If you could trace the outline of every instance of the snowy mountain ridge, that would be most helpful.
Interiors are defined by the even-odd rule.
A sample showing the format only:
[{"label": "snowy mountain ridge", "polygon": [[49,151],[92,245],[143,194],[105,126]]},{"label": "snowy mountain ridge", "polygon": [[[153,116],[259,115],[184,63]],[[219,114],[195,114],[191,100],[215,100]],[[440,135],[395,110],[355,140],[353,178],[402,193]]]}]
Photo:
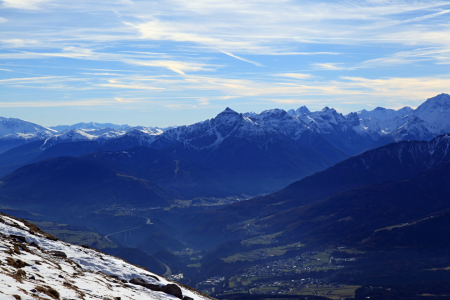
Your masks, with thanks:
[{"label": "snowy mountain ridge", "polygon": [[368,151],[355,157],[355,160],[359,160],[359,163],[366,166],[367,169],[376,168],[381,164],[389,160],[405,165],[413,165],[417,167],[423,167],[424,169],[428,169],[442,162],[450,159],[450,134],[445,134],[436,137],[429,141],[403,141],[398,143],[394,143],[374,150]]},{"label": "snowy mountain ridge", "polygon": [[446,94],[441,94],[437,96],[429,99],[418,107],[414,112],[414,116],[415,116],[426,122],[424,125],[431,133],[436,134],[441,134],[450,132],[450,95]]},{"label": "snowy mountain ridge", "polygon": [[8,118],[0,117],[0,139],[23,139],[27,140],[36,139],[51,136],[57,132],[52,129],[42,126],[26,121],[14,118]]},{"label": "snowy mountain ridge", "polygon": [[86,141],[103,141],[125,137],[137,137],[142,141],[140,145],[148,146],[155,140],[157,136],[163,133],[162,129],[157,129],[149,127],[138,126],[136,127],[130,127],[125,130],[113,129],[114,128],[91,129],[73,129],[56,134],[46,139],[42,147],[40,148],[44,149],[60,143],[66,143]]},{"label": "snowy mountain ridge", "polygon": [[192,289],[177,284],[116,257],[110,256],[96,250],[60,241],[44,233],[32,224],[1,214],[0,219],[0,261],[2,267],[0,271],[0,299],[63,299],[148,299],[171,300],[179,299],[190,300],[205,300],[209,298]]},{"label": "snowy mountain ridge", "polygon": [[249,139],[260,144],[266,144],[271,135],[285,136],[293,140],[298,139],[301,134],[306,131],[312,131],[302,121],[288,114],[283,110],[278,109],[268,110],[253,116],[238,113],[230,108],[227,108],[213,119],[187,126],[180,126],[176,128],[168,130],[161,134],[160,138],[164,138],[176,142],[180,142],[191,148],[196,150],[211,149],[217,146],[230,136]]},{"label": "snowy mountain ridge", "polygon": [[120,125],[109,123],[102,123],[92,122],[84,123],[86,122],[81,122],[76,124],[70,125],[66,125],[50,126],[49,128],[59,132],[75,129],[101,129],[108,128],[124,130],[130,127],[132,127],[127,124]]},{"label": "snowy mountain ridge", "polygon": [[[164,128],[138,126],[134,127],[125,127],[128,125],[101,124],[93,122],[71,125],[77,128],[58,132],[35,124],[17,119],[0,118],[0,141],[14,141],[4,145],[5,150],[30,141],[46,139],[46,146],[61,143],[84,141],[102,141],[123,138],[137,138],[140,145],[148,146],[157,141],[160,145],[159,148],[175,143],[183,143],[186,147],[198,151],[209,149],[214,149],[230,136],[247,140],[255,143],[260,147],[264,147],[275,137],[296,142],[302,140],[309,139],[313,136],[319,136],[339,150],[350,155],[354,155],[371,148],[389,143],[408,139],[419,140],[429,140],[438,135],[450,132],[450,96],[446,94],[441,94],[427,100],[415,110],[409,107],[396,110],[378,107],[371,111],[364,110],[346,115],[339,113],[334,109],[327,107],[320,111],[312,112],[305,106],[287,111],[280,109],[267,110],[258,114],[253,112],[241,114],[229,108],[220,113],[214,118],[190,125]],[[115,125],[111,127],[103,127],[107,125]]]}]

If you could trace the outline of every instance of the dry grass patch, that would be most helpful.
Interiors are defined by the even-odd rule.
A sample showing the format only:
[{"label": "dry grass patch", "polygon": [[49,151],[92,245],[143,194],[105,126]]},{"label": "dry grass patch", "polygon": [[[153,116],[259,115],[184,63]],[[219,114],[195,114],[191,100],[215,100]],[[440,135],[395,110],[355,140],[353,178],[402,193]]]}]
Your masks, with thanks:
[{"label": "dry grass patch", "polygon": [[23,270],[19,269],[17,272],[11,275],[9,275],[17,281],[21,283],[22,283],[23,279],[26,275],[26,272]]},{"label": "dry grass patch", "polygon": [[26,266],[28,266],[28,264],[19,259],[15,260],[11,257],[9,257],[5,260],[7,260],[7,264],[18,269],[22,268]]},{"label": "dry grass patch", "polygon": [[49,296],[54,299],[60,299],[60,297],[59,292],[52,288],[48,286],[37,286],[36,289],[37,291],[45,294]]}]

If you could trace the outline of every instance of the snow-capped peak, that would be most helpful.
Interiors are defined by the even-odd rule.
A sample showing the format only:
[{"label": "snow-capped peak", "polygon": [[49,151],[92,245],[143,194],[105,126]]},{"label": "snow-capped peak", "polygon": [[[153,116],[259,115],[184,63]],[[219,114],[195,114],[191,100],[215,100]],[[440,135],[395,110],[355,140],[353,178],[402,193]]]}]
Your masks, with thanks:
[{"label": "snow-capped peak", "polygon": [[241,114],[240,114],[233,110],[228,107],[224,110],[224,111],[218,114],[213,120],[220,123],[233,123],[239,120],[239,119],[243,119],[245,117]]},{"label": "snow-capped peak", "polygon": [[292,109],[286,112],[290,115],[296,116],[297,115],[303,114],[307,114],[310,113],[310,110],[305,106],[303,106],[301,107],[296,110],[294,110]]},{"label": "snow-capped peak", "polygon": [[52,135],[57,132],[52,129],[36,124],[26,121],[14,118],[8,118],[0,117],[0,137],[8,139],[20,138],[27,139],[32,139],[37,137],[48,136]]},{"label": "snow-capped peak", "polygon": [[89,134],[88,131],[77,129],[74,130],[71,130],[64,133],[58,136],[58,138],[63,140],[65,139],[69,139],[73,141],[82,140],[93,140],[97,136]]},{"label": "snow-capped peak", "polygon": [[450,133],[450,95],[446,94],[441,94],[429,99],[421,105],[415,110],[414,115],[422,120],[426,121],[426,124],[424,124],[428,130],[434,134]]},{"label": "snow-capped peak", "polygon": [[363,110],[357,112],[358,116],[363,127],[368,129],[376,133],[381,136],[391,133],[407,122],[413,113],[413,109],[409,107],[404,107],[398,110],[391,109],[387,109],[382,107],[378,107],[371,111]]}]

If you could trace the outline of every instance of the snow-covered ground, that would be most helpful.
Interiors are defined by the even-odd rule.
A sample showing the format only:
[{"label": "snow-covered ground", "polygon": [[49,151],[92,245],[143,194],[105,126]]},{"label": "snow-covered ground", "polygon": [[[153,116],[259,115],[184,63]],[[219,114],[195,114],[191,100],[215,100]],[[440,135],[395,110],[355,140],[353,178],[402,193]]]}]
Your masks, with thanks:
[{"label": "snow-covered ground", "polygon": [[[52,239],[32,225],[5,215],[0,215],[0,299],[62,299],[120,299],[150,299],[175,300],[179,298],[161,291],[153,291],[138,285],[127,283],[133,278],[140,278],[151,284],[162,287],[172,283],[165,278],[128,263],[121,259],[100,252],[96,250]],[[195,290],[180,286],[183,297],[189,297],[196,300],[209,299]],[[51,251],[58,251],[64,253],[67,257],[54,255]],[[11,235],[24,237],[25,241],[9,236]]]}]

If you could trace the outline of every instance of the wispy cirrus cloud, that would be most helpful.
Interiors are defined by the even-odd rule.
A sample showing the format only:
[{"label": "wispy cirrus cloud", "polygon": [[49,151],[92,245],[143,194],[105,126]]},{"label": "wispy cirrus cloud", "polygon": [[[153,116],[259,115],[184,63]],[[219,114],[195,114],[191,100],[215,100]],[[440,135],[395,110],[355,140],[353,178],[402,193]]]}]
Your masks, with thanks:
[{"label": "wispy cirrus cloud", "polygon": [[315,77],[314,76],[310,74],[294,73],[283,73],[281,74],[277,74],[274,76],[286,77],[296,79],[309,79],[313,77]]},{"label": "wispy cirrus cloud", "polygon": [[207,68],[207,65],[205,64],[190,62],[177,61],[169,60],[143,60],[129,59],[125,59],[122,61],[131,64],[140,66],[155,67],[159,67],[166,68],[172,71],[181,75],[185,75],[185,71],[199,71],[212,70],[211,68]]},{"label": "wispy cirrus cloud", "polygon": [[162,90],[165,88],[159,87],[155,87],[142,84],[133,84],[121,82],[113,79],[112,80],[108,80],[108,83],[98,84],[97,86],[102,87],[115,88],[124,89],[128,89],[147,90]]},{"label": "wispy cirrus cloud", "polygon": [[38,9],[40,5],[46,2],[51,1],[49,0],[3,0],[3,5],[6,7],[25,9],[29,10]]},{"label": "wispy cirrus cloud", "polygon": [[223,51],[220,51],[223,53],[227,55],[237,59],[243,61],[250,63],[257,66],[262,67],[263,65],[259,63],[245,59],[241,57],[234,55],[231,53]]},{"label": "wispy cirrus cloud", "polygon": [[312,64],[313,68],[320,70],[328,70],[337,71],[348,70],[352,70],[355,68],[353,67],[348,67],[344,66],[344,63],[314,63]]},{"label": "wispy cirrus cloud", "polygon": [[0,108],[25,108],[29,107],[33,108],[42,107],[62,107],[66,106],[73,107],[79,107],[100,106],[104,106],[113,104],[117,104],[117,100],[95,99],[96,100],[74,101],[30,101],[4,102],[0,102]]},{"label": "wispy cirrus cloud", "polygon": [[71,78],[67,76],[44,76],[42,77],[34,77],[22,78],[18,78],[0,79],[0,84],[17,84],[38,83],[46,83],[50,82],[67,81],[74,81],[81,80],[83,79]]},{"label": "wispy cirrus cloud", "polygon": [[418,22],[426,20],[440,16],[446,14],[450,13],[450,10],[445,10],[435,13],[423,16],[410,19],[405,20],[400,22],[401,23],[407,23]]}]

